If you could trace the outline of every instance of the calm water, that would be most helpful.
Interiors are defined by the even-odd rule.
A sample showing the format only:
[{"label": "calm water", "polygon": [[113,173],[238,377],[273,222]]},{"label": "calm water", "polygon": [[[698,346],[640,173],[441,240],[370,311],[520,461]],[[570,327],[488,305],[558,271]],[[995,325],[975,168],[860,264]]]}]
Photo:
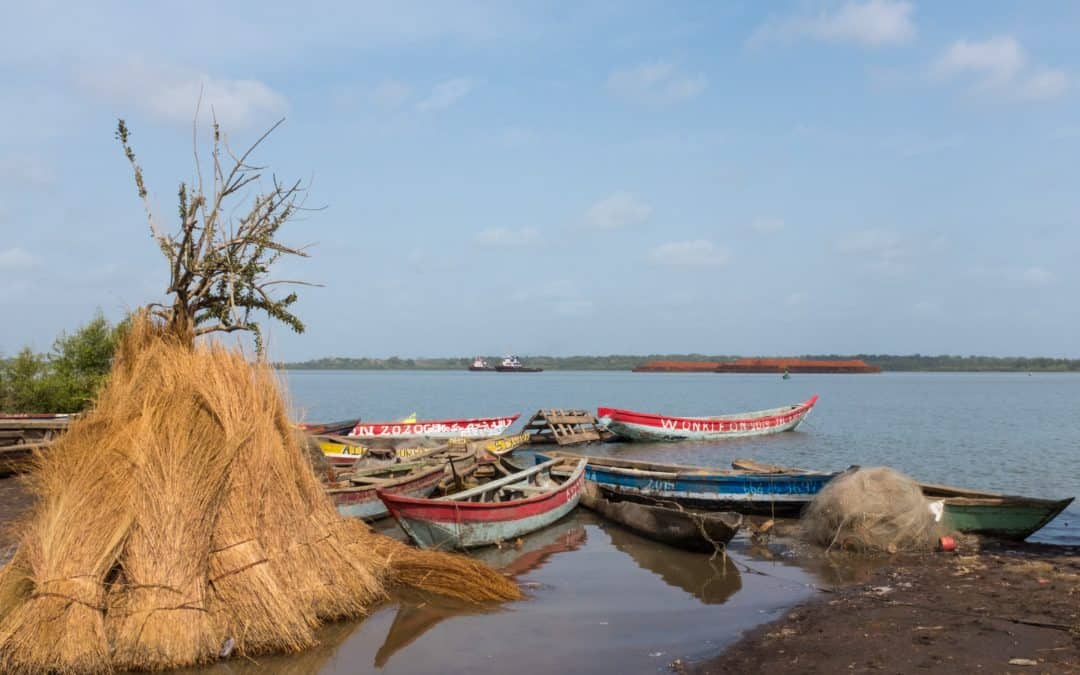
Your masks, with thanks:
[{"label": "calm water", "polygon": [[[800,401],[817,392],[822,400],[798,432],[719,443],[613,444],[589,451],[724,467],[737,456],[827,470],[886,463],[926,480],[1045,497],[1080,495],[1080,376],[1008,374],[888,374],[868,376],[796,376],[785,382],[777,376],[587,372],[551,372],[538,374],[296,371],[286,374],[296,409],[305,420],[320,420],[362,416],[368,420],[397,419],[416,411],[421,418],[496,415],[518,412],[526,419],[540,407],[594,407],[604,405],[702,415],[759,409]],[[382,673],[505,673],[509,668],[524,673],[658,673],[676,658],[707,658],[738,638],[742,631],[773,617],[812,593],[812,584],[828,584],[861,571],[794,559],[752,545],[743,534],[733,540],[728,561],[678,551],[644,540],[579,510],[553,527],[525,538],[521,547],[479,551],[476,556],[517,575],[531,596],[525,601],[483,611],[429,598],[400,597],[362,622],[331,625],[322,632],[320,648],[296,657],[265,659],[256,665],[232,660],[206,672]],[[1079,543],[1080,514],[1075,507],[1039,533],[1042,540]],[[394,535],[392,521],[379,526]]]}]

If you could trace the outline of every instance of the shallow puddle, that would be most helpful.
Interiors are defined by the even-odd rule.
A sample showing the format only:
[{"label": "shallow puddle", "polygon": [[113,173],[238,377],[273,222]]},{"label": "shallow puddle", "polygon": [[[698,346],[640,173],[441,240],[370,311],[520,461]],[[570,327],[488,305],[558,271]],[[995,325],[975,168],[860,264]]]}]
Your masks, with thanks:
[{"label": "shallow puddle", "polygon": [[[198,672],[209,673],[355,673],[359,672],[412,673],[642,673],[665,672],[673,659],[701,659],[716,654],[748,628],[771,619],[795,603],[817,592],[813,589],[861,573],[845,564],[833,568],[820,561],[798,565],[778,548],[753,547],[743,534],[730,544],[728,558],[680,551],[642,538],[579,509],[556,525],[522,539],[519,545],[477,551],[477,558],[515,575],[529,596],[521,602],[480,608],[429,596],[404,595],[377,610],[365,621],[330,625],[320,632],[320,647],[297,656],[263,658],[256,663],[237,659]],[[396,529],[390,520],[379,528],[392,535]]]}]

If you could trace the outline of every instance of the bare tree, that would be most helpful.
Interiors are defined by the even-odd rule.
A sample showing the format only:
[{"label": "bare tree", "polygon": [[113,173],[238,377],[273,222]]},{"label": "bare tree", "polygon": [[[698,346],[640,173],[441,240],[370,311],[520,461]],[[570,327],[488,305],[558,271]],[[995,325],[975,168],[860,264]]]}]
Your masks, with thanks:
[{"label": "bare tree", "polygon": [[[163,232],[152,213],[142,170],[129,143],[130,133],[124,121],[119,119],[116,135],[133,169],[137,191],[144,205],[151,233],[168,261],[170,272],[167,294],[172,296],[171,306],[154,303],[147,307],[151,314],[164,320],[168,329],[190,345],[198,336],[217,331],[249,331],[254,334],[257,348],[262,350],[262,332],[253,314],[262,312],[301,334],[305,326],[289,309],[297,299],[295,291],[277,299],[272,292],[277,285],[315,285],[300,281],[273,279],[269,268],[284,256],[308,257],[304,248],[285,245],[276,239],[279,228],[302,211],[307,186],[298,181],[284,185],[272,174],[268,190],[260,184],[265,168],[248,162],[252,153],[284,120],[277,122],[241,155],[233,154],[215,118],[213,125],[212,165],[213,171],[211,195],[205,193],[198,151],[197,129],[193,131],[197,182],[192,186],[182,182],[178,188],[180,228],[176,233]],[[255,197],[248,201],[249,186]]]}]

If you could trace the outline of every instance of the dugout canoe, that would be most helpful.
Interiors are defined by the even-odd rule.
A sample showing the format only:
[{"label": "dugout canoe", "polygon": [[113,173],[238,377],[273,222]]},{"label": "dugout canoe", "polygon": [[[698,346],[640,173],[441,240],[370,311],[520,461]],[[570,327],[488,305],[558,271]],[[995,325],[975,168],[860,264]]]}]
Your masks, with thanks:
[{"label": "dugout canoe", "polygon": [[442,455],[432,455],[415,461],[405,462],[390,460],[340,475],[339,480],[325,488],[341,515],[369,520],[375,520],[389,515],[387,510],[376,491],[380,488],[390,494],[398,494],[413,497],[426,497],[432,494],[448,476],[451,459],[459,471],[465,471],[467,466],[475,467],[475,455],[471,453],[446,454],[444,449]]},{"label": "dugout canoe", "polygon": [[709,440],[770,434],[794,430],[808,416],[819,397],[815,395],[801,403],[764,410],[707,417],[684,417],[614,408],[602,407],[597,409],[598,422],[620,437],[628,440],[647,441]]},{"label": "dugout canoe", "polygon": [[579,501],[586,465],[584,460],[577,461],[565,477],[556,475],[550,470],[564,460],[554,459],[468,490],[437,499],[412,498],[380,490],[378,494],[394,518],[415,544],[426,549],[470,549],[512,540],[556,522],[576,507]]},{"label": "dugout canoe", "polygon": [[347,434],[361,421],[359,417],[354,419],[344,420],[334,422],[314,423],[298,423],[297,427],[309,434],[316,435],[342,435]]},{"label": "dugout canoe", "polygon": [[682,549],[703,552],[713,552],[727,544],[742,525],[742,515],[731,512],[705,512],[677,508],[674,504],[666,506],[661,503],[642,503],[628,499],[617,491],[604,489],[587,480],[582,490],[581,505],[649,539]]},{"label": "dugout canoe", "polygon": [[[768,473],[741,470],[691,466],[591,456],[587,458],[586,478],[603,488],[618,491],[621,495],[646,500],[661,500],[678,504],[684,508],[775,515],[796,515],[835,474],[811,471],[792,471]],[[583,457],[564,452],[553,451],[535,454],[538,462],[554,458],[569,460]]]},{"label": "dugout canoe", "polygon": [[492,458],[502,457],[510,454],[519,447],[529,443],[531,435],[527,432],[522,432],[517,434],[475,441],[469,441],[465,439],[454,439],[450,441],[451,446],[462,444],[480,454],[482,460],[484,455],[488,455]]},{"label": "dugout canoe", "polygon": [[[1073,497],[1058,500],[1037,498],[966,489],[954,486],[929,483],[919,483],[924,495],[931,501],[940,501],[944,502],[943,522],[946,527],[961,532],[1014,541],[1024,540],[1039,530],[1059,515],[1074,501]],[[732,466],[744,470],[760,470],[774,472],[778,470],[802,471],[798,469],[766,464],[759,464],[750,460],[736,460]]]},{"label": "dugout canoe", "polygon": [[434,439],[467,438],[474,439],[495,437],[505,432],[518,418],[520,413],[508,416],[476,418],[436,420],[422,420],[411,422],[358,422],[347,435],[351,438],[368,439],[378,438],[385,439],[409,439],[430,438]]}]

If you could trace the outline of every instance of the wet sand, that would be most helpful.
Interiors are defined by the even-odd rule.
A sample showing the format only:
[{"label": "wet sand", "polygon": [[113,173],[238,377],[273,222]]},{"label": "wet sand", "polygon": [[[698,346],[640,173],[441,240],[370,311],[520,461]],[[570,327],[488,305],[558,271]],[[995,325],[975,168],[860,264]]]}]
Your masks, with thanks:
[{"label": "wet sand", "polygon": [[956,553],[893,556],[865,582],[842,584],[789,611],[782,619],[755,628],[716,658],[689,665],[677,664],[677,670],[702,674],[764,672],[833,673],[906,673],[911,672],[946,673],[1080,673],[1080,548],[1031,544],[1005,545],[964,536]]}]

